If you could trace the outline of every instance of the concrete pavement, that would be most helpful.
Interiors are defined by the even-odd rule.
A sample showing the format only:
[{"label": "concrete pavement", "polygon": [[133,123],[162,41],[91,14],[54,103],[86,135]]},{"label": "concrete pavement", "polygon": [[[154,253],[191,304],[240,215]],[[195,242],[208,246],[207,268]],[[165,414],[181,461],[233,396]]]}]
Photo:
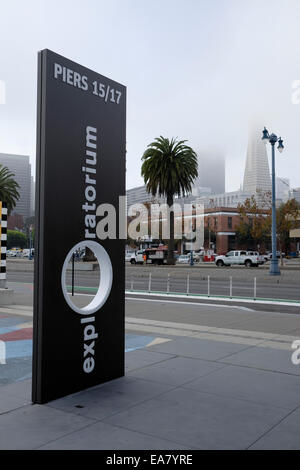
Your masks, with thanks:
[{"label": "concrete pavement", "polygon": [[[31,380],[23,380],[0,387],[1,398],[0,411],[0,449],[157,449],[161,450],[220,449],[300,449],[300,365],[293,365],[291,343],[300,337],[300,316],[291,314],[253,311],[249,308],[213,305],[190,305],[186,303],[127,299],[126,333],[130,337],[143,338],[138,348],[126,351],[126,376],[106,384],[42,405],[31,405],[30,400]],[[15,306],[10,315],[9,308],[0,311],[0,315],[13,316],[23,311]],[[24,316],[24,324],[30,319]]]}]

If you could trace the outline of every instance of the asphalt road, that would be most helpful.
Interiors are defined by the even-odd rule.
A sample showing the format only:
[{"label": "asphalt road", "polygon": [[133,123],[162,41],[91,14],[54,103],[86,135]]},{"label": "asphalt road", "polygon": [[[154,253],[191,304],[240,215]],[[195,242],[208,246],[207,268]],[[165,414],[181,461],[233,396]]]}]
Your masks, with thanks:
[{"label": "asphalt road", "polygon": [[[254,278],[256,278],[256,298],[300,300],[300,277],[298,271],[292,271],[288,273],[284,273],[279,277],[270,277],[266,271],[239,269],[226,269],[222,270],[216,269],[203,272],[189,272],[189,293],[208,295],[208,276],[210,276],[209,295],[230,296],[230,277],[232,277],[232,295],[253,298],[254,294]],[[149,275],[151,271],[151,291],[166,292],[165,291],[187,293],[188,274],[185,270],[165,269],[154,268],[150,270],[137,267],[126,268],[126,279],[125,288],[129,290],[147,291],[149,287]],[[7,275],[9,286],[15,289],[17,295],[22,294],[32,298],[33,284],[33,272],[16,272],[10,271]],[[75,292],[93,293],[99,282],[99,271],[94,272],[75,272]],[[70,276],[66,283],[71,284]]]}]

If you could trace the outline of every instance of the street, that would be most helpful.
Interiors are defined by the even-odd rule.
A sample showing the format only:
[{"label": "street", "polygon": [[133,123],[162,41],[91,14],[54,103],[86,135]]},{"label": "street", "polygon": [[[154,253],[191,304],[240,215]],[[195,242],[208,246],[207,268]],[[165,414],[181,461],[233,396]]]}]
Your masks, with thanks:
[{"label": "street", "polygon": [[[207,295],[209,290],[210,296],[227,296],[253,298],[254,296],[258,299],[291,300],[300,301],[300,270],[282,270],[281,276],[273,277],[269,275],[268,270],[260,268],[247,269],[243,267],[227,268],[217,268],[213,266],[205,269],[184,267],[174,267],[136,266],[126,265],[126,277],[125,286],[126,290],[149,291],[149,276],[151,272],[150,287],[152,292],[186,293]],[[27,305],[32,304],[33,279],[33,272],[14,271],[12,266],[7,272],[8,287],[15,289],[15,303]],[[82,293],[94,293],[99,283],[99,271],[75,271],[75,292]],[[71,275],[69,271],[67,278],[67,284],[71,287]]]}]

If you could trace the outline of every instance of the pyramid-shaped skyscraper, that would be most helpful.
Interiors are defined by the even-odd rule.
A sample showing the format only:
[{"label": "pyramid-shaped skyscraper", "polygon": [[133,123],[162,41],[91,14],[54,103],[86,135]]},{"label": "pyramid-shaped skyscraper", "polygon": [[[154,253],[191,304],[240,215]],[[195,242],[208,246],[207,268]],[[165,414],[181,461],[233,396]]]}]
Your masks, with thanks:
[{"label": "pyramid-shaped skyscraper", "polygon": [[266,144],[261,140],[263,127],[259,127],[254,129],[252,128],[249,133],[249,139],[248,143],[246,163],[243,186],[243,191],[252,195],[259,193],[263,193],[271,191],[271,180]]}]

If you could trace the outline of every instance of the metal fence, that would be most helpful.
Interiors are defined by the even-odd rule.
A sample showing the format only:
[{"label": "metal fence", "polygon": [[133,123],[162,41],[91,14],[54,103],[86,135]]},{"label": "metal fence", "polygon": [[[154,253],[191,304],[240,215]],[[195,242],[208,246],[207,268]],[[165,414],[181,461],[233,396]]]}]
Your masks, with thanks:
[{"label": "metal fence", "polygon": [[296,302],[300,302],[300,287],[296,284],[278,284],[275,279],[273,282],[268,282],[255,276],[253,278],[241,279],[237,277],[231,276],[221,278],[209,275],[205,276],[195,276],[192,274],[185,274],[180,277],[167,273],[163,275],[158,275],[152,271],[142,276],[132,274],[126,278],[126,292],[140,292],[158,294],[165,294],[174,295],[179,294],[188,296],[192,296],[234,299],[267,300],[272,300]]}]

